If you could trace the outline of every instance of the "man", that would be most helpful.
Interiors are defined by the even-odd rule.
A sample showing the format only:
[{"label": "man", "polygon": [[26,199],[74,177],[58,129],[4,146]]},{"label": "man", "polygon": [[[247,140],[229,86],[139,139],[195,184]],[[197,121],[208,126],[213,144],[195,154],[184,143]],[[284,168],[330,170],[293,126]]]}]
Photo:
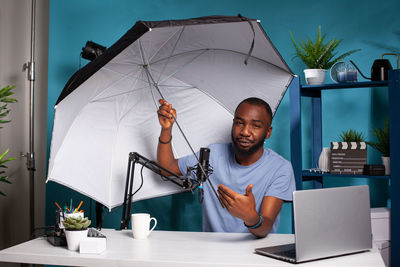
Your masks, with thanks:
[{"label": "man", "polygon": [[[270,106],[264,101],[258,98],[249,98],[242,101],[235,110],[231,134],[233,143],[223,144],[210,144],[210,164],[213,168],[213,172],[209,178],[213,184],[218,184],[218,191],[219,199],[225,208],[223,208],[211,189],[210,184],[206,182],[204,186],[203,221],[203,231],[228,232],[250,232],[258,237],[264,237],[270,232],[275,232],[279,223],[279,214],[284,200],[292,200],[292,193],[295,189],[295,182],[291,164],[272,150],[263,148],[264,141],[270,137],[272,130],[272,114]],[[195,157],[191,155],[178,159],[174,158],[171,145],[172,135],[173,115],[176,119],[176,111],[166,100],[158,100],[161,105],[158,111],[158,116],[161,128],[157,153],[158,164],[181,176],[186,170],[187,166],[193,166],[197,163]]]}]

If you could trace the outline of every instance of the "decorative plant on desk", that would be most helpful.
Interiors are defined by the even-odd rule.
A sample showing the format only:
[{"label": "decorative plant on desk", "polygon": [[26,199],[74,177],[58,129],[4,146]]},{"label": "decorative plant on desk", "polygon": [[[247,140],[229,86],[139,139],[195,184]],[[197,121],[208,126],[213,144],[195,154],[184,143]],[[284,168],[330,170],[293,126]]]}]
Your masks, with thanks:
[{"label": "decorative plant on desk", "polygon": [[342,54],[334,59],[337,54],[336,49],[343,40],[344,39],[337,39],[335,38],[325,43],[326,34],[321,34],[321,26],[318,26],[318,31],[314,43],[308,36],[305,42],[302,38],[299,43],[296,42],[291,32],[289,32],[294,46],[296,51],[295,57],[299,57],[308,68],[304,70],[307,84],[322,84],[325,79],[325,74],[327,69],[331,68],[333,64],[342,60],[346,57],[360,50],[361,49],[352,50]]},{"label": "decorative plant on desk", "polygon": [[72,231],[83,230],[88,230],[86,229],[90,226],[91,222],[87,217],[83,218],[80,216],[71,217],[73,216],[69,217],[65,220],[64,219],[63,224],[66,230]]},{"label": "decorative plant on desk", "polygon": [[[8,123],[12,120],[5,120],[5,117],[10,113],[10,109],[8,108],[8,104],[12,103],[17,102],[17,100],[13,98],[9,97],[14,94],[13,93],[12,91],[15,86],[11,86],[7,85],[7,86],[1,89],[0,90],[0,124],[3,124]],[[0,155],[0,169],[3,169],[7,168],[6,163],[15,159],[16,158],[6,158],[7,154],[9,152],[8,148],[5,152]],[[0,182],[11,184],[4,170],[0,170]],[[4,193],[0,191],[0,195],[5,196],[5,193]]]},{"label": "decorative plant on desk", "polygon": [[384,128],[373,128],[372,133],[375,136],[377,140],[376,142],[368,142],[369,145],[380,152],[382,155],[382,163],[385,167],[385,175],[390,175],[390,143],[389,122],[387,119],[384,124]]},{"label": "decorative plant on desk", "polygon": [[87,237],[88,231],[88,227],[90,226],[91,222],[87,217],[84,218],[77,213],[76,216],[72,215],[64,220],[63,224],[65,228],[65,233],[67,241],[68,248],[69,250],[73,250],[75,251],[79,249],[80,241],[85,238]]}]

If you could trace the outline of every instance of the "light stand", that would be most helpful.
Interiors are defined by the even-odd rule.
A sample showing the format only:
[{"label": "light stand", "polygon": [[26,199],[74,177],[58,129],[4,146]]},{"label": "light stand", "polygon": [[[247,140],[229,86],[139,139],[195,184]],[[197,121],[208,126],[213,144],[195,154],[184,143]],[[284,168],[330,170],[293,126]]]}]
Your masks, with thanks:
[{"label": "light stand", "polygon": [[29,125],[29,149],[31,150],[24,155],[21,155],[27,158],[26,166],[29,173],[29,188],[30,210],[29,216],[30,218],[30,236],[32,239],[35,229],[35,208],[34,175],[36,170],[35,167],[34,140],[34,95],[35,73],[35,31],[36,9],[36,0],[32,0],[31,21],[31,32],[30,61],[23,65],[23,71],[27,70],[27,74],[29,82],[30,87],[29,118],[30,116]]},{"label": "light stand", "polygon": [[[176,174],[164,168],[155,162],[148,159],[135,152],[131,152],[129,155],[128,168],[125,189],[123,207],[122,217],[121,221],[120,230],[128,228],[130,217],[133,192],[132,193],[133,188],[134,176],[135,164],[140,164],[169,181],[184,189],[192,191],[197,188],[198,182],[189,178],[179,176]],[[168,176],[164,174],[164,173],[170,174]]]}]

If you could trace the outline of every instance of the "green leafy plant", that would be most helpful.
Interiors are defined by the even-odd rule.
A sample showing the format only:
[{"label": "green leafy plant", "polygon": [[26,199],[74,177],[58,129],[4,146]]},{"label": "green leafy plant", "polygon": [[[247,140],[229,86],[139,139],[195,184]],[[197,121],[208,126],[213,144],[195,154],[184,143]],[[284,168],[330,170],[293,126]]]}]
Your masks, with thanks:
[{"label": "green leafy plant", "polygon": [[372,133],[376,138],[378,140],[375,142],[367,142],[370,146],[379,151],[384,157],[389,157],[390,155],[390,151],[389,126],[389,122],[390,121],[386,120],[383,128],[373,128]]},{"label": "green leafy plant", "polygon": [[337,62],[342,60],[346,57],[360,50],[361,49],[352,50],[342,54],[338,56],[334,59],[337,54],[336,49],[343,40],[344,39],[337,39],[335,38],[329,41],[324,43],[327,34],[321,34],[321,26],[318,26],[318,31],[314,43],[308,36],[306,41],[301,39],[299,43],[296,42],[291,32],[289,32],[294,46],[296,51],[295,57],[299,57],[303,62],[309,69],[328,69]]},{"label": "green leafy plant", "polygon": [[367,140],[362,132],[357,132],[356,130],[350,129],[351,130],[343,131],[342,132],[339,137],[342,142],[364,142]]},{"label": "green leafy plant", "polygon": [[[12,120],[6,120],[5,117],[10,113],[10,109],[8,108],[8,104],[12,103],[17,102],[17,100],[13,98],[9,97],[13,95],[13,91],[12,91],[15,87],[16,86],[11,86],[7,85],[7,86],[1,89],[0,90],[0,125],[3,124],[8,123]],[[11,184],[7,175],[5,175],[5,171],[3,169],[7,168],[6,163],[15,159],[16,158],[6,158],[6,156],[9,151],[8,148],[5,152],[0,155],[0,182]],[[4,193],[0,191],[0,195],[5,196],[5,193]]]},{"label": "green leafy plant", "polygon": [[85,230],[90,226],[91,222],[87,217],[83,218],[81,216],[78,216],[74,217],[70,217],[66,218],[63,222],[64,227],[68,230]]}]

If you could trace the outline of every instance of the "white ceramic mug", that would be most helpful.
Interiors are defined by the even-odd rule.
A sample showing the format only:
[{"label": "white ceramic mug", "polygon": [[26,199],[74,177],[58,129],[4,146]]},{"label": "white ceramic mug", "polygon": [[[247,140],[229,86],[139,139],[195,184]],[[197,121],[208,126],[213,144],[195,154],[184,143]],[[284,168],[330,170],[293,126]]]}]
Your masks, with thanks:
[{"label": "white ceramic mug", "polygon": [[[157,220],[153,217],[150,217],[150,214],[146,213],[136,213],[131,215],[132,230],[133,236],[136,239],[146,239],[152,231],[153,231],[157,224]],[[154,226],[150,229],[150,223],[152,219],[154,222]]]}]

